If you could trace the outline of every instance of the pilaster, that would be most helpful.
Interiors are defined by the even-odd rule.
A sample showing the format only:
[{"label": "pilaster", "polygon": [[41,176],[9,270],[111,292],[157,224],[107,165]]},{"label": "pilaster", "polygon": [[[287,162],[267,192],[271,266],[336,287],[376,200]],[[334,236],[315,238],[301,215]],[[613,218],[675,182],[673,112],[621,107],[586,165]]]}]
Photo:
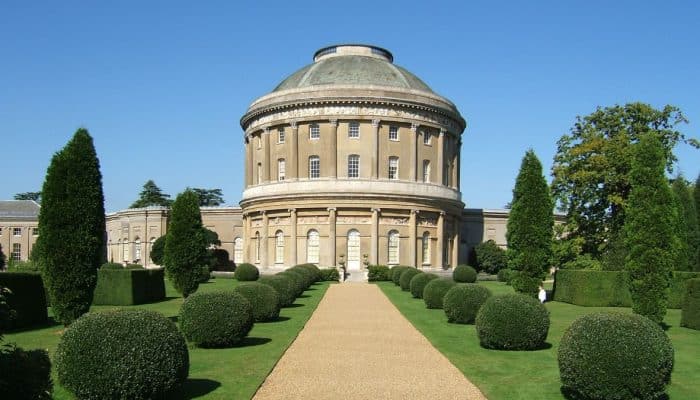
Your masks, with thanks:
[{"label": "pilaster", "polygon": [[437,146],[438,153],[437,156],[437,180],[440,185],[445,185],[445,181],[444,172],[445,168],[444,153],[444,141],[445,131],[444,129],[440,129]]},{"label": "pilaster", "polygon": [[270,156],[270,136],[271,136],[269,128],[265,128],[263,132],[263,137],[262,137],[264,149],[264,160],[262,160],[263,174],[263,179],[265,183],[270,182],[270,167],[271,163]]},{"label": "pilaster", "polygon": [[373,119],[371,123],[372,127],[372,152],[371,169],[372,179],[378,179],[380,165],[379,167],[379,127],[380,119]]},{"label": "pilaster", "polygon": [[371,208],[372,215],[371,222],[371,257],[370,261],[372,265],[379,265],[378,254],[378,235],[379,215],[382,209],[378,208]]},{"label": "pilaster", "polygon": [[445,212],[441,211],[438,216],[437,227],[437,235],[436,258],[435,256],[437,267],[442,269],[444,266],[444,259],[443,261],[444,253],[444,234],[445,234],[444,230],[445,220],[444,222]]},{"label": "pilaster", "polygon": [[409,223],[409,265],[412,266],[417,267],[417,252],[416,248],[417,236],[417,217],[420,211],[418,210],[410,210]]},{"label": "pilaster", "polygon": [[330,161],[329,159],[330,167],[330,178],[337,178],[337,137],[338,123],[337,119],[329,119],[330,129],[330,138],[331,142],[330,149]]},{"label": "pilaster", "polygon": [[260,266],[263,268],[267,268],[269,264],[268,263],[268,238],[269,222],[269,218],[266,211],[261,211],[262,217],[262,222],[261,245],[260,255],[261,261]]},{"label": "pilaster", "polygon": [[418,124],[415,123],[411,124],[410,145],[409,176],[409,180],[413,181],[417,180],[418,169],[417,162],[417,140]]},{"label": "pilaster", "polygon": [[290,249],[291,265],[298,265],[297,256],[297,216],[296,209],[292,208],[293,209],[289,209],[291,225],[291,247]]},{"label": "pilaster", "polygon": [[299,176],[298,171],[298,125],[296,121],[292,121],[290,124],[291,126],[291,130],[290,145],[288,146],[287,165],[289,165],[287,173],[290,179],[297,180]]}]

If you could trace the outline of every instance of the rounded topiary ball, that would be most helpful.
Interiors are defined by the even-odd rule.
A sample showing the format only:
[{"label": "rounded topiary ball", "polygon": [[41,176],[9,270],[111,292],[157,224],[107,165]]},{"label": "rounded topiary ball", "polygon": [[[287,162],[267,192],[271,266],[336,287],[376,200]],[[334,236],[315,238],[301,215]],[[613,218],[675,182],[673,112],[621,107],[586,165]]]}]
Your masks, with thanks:
[{"label": "rounded topiary ball", "polygon": [[431,273],[421,273],[413,276],[410,282],[410,291],[413,297],[416,298],[422,299],[424,289],[428,282],[434,279],[440,278],[436,275]]},{"label": "rounded topiary ball", "polygon": [[299,297],[307,288],[306,283],[306,277],[299,272],[289,269],[282,272],[277,275],[287,276],[292,281],[295,292],[295,297]]},{"label": "rounded topiary ball", "polygon": [[663,330],[656,324],[647,318],[636,314],[610,313],[595,313],[582,316],[575,320],[564,333],[558,351],[558,360],[563,392],[569,397],[593,399],[657,399],[664,395],[666,385],[670,382],[674,361],[674,352],[671,342]]},{"label": "rounded topiary ball", "polygon": [[414,268],[408,268],[402,272],[400,279],[400,283],[399,283],[402,290],[403,291],[409,291],[410,289],[410,282],[413,277],[419,274],[422,274],[423,272]]},{"label": "rounded topiary ball", "polygon": [[309,288],[316,280],[316,274],[312,271],[306,268],[299,266],[295,266],[287,270],[298,274],[302,276],[304,283],[304,289]]},{"label": "rounded topiary ball", "polygon": [[54,358],[54,365],[60,384],[80,399],[108,399],[112,398],[135,399],[168,398],[167,394],[184,382],[189,373],[189,357],[185,340],[173,322],[158,312],[144,310],[115,310],[85,314],[67,328],[60,340]]},{"label": "rounded topiary ball", "polygon": [[460,265],[455,267],[453,271],[453,281],[461,283],[472,283],[476,282],[477,276],[477,272],[473,267],[466,265]]},{"label": "rounded topiary ball", "polygon": [[242,340],[253,327],[253,314],[251,304],[242,294],[230,291],[215,291],[213,292],[203,292],[195,293],[185,299],[181,308],[179,318],[180,328],[187,339],[199,347],[225,347],[234,345]]},{"label": "rounded topiary ball", "polygon": [[279,295],[280,307],[287,307],[294,303],[296,296],[296,290],[293,283],[289,277],[278,274],[275,275],[261,276],[258,281],[260,283],[265,284],[275,289]]},{"label": "rounded topiary ball", "polygon": [[493,296],[487,299],[478,312],[475,322],[476,330],[482,346],[486,348],[509,350],[530,350],[543,348],[547,335],[550,323],[548,310],[536,298],[520,294],[514,293],[505,295]]},{"label": "rounded topiary ball", "polygon": [[301,264],[296,267],[298,267],[306,269],[312,272],[314,277],[314,278],[313,282],[317,282],[321,280],[322,276],[320,269],[314,264],[306,263],[308,264]]},{"label": "rounded topiary ball", "polygon": [[405,266],[397,266],[392,268],[392,276],[391,278],[393,283],[398,286],[400,285],[400,278],[404,271],[405,271],[409,268]]},{"label": "rounded topiary ball", "polygon": [[423,293],[423,299],[428,309],[443,309],[443,299],[448,290],[457,284],[449,279],[433,279],[426,284]]},{"label": "rounded topiary ball", "polygon": [[490,290],[485,287],[475,284],[461,284],[453,287],[446,293],[443,299],[443,308],[447,317],[449,322],[464,324],[470,324],[474,323],[478,311],[483,304],[492,294]]},{"label": "rounded topiary ball", "polygon": [[257,282],[247,282],[241,284],[234,289],[234,291],[243,295],[249,302],[252,308],[253,318],[255,322],[269,321],[277,319],[280,312],[280,297],[276,290],[271,286]]},{"label": "rounded topiary ball", "polygon": [[258,268],[251,264],[247,263],[240,263],[236,268],[234,274],[234,278],[239,281],[256,281],[259,277],[259,272]]}]

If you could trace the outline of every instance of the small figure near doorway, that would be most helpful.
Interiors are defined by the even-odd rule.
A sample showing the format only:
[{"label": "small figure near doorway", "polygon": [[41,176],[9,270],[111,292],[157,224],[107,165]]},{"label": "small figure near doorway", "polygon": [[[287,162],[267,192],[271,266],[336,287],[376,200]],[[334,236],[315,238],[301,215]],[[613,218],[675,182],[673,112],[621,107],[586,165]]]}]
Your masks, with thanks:
[{"label": "small figure near doorway", "polygon": [[545,290],[542,284],[540,284],[539,288],[538,297],[539,301],[540,299],[540,303],[544,303],[546,300],[547,295]]}]

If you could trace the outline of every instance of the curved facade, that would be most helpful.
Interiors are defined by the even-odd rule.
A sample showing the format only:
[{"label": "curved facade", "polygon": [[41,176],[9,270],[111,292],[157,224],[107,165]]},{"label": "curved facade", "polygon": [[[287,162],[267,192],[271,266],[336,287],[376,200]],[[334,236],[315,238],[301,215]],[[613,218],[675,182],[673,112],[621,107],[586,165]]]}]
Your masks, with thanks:
[{"label": "curved facade", "polygon": [[346,264],[348,270],[360,270],[367,264],[403,265],[441,267],[456,265],[459,259],[460,224],[464,206],[461,200],[459,171],[461,136],[466,123],[450,100],[436,94],[416,76],[394,64],[391,53],[378,47],[359,45],[339,45],[321,49],[314,56],[314,62],[289,76],[270,93],[254,101],[240,121],[245,135],[245,188],[241,201],[244,235],[244,259],[263,268],[310,262],[326,265]]}]

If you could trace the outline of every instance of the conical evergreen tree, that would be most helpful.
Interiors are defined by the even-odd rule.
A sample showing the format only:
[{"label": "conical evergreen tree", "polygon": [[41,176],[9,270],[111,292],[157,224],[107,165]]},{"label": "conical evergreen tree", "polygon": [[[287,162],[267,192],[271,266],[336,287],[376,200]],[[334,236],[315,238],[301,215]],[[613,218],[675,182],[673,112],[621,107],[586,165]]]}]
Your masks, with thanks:
[{"label": "conical evergreen tree", "polygon": [[64,148],[55,154],[48,168],[42,191],[42,203],[38,220],[39,236],[33,252],[41,267],[44,282],[47,287],[55,318],[66,326],[90,309],[97,278],[97,269],[105,260],[105,222],[104,199],[99,161],[97,157],[92,138],[86,129],[81,128],[77,130],[73,137]]},{"label": "conical evergreen tree", "polygon": [[166,235],[163,262],[168,276],[176,290],[186,297],[195,292],[199,284],[199,277],[203,267],[208,265],[207,244],[200,214],[198,195],[189,189],[178,195],[171,208],[171,218]]},{"label": "conical evergreen tree", "polygon": [[533,150],[528,150],[523,159],[513,192],[512,206],[507,224],[508,262],[510,268],[519,271],[512,281],[513,287],[520,292],[535,295],[539,286],[546,274],[549,264],[553,234],[553,202],[550,196],[549,188],[542,172],[542,166]]},{"label": "conical evergreen tree", "polygon": [[674,196],[674,204],[676,208],[676,236],[679,238],[674,269],[683,271],[690,270],[694,270],[697,265],[698,259],[698,242],[700,233],[698,232],[697,215],[695,204],[693,200],[691,190],[683,177],[679,175],[674,181],[672,185],[672,189]]},{"label": "conical evergreen tree", "polygon": [[129,208],[138,208],[152,206],[169,206],[173,202],[169,199],[170,195],[162,193],[162,190],[157,186],[153,180],[148,180],[143,186],[143,188],[139,195],[139,199],[134,202]]},{"label": "conical evergreen tree", "polygon": [[662,322],[666,312],[674,251],[677,247],[678,238],[674,234],[674,219],[673,196],[664,172],[666,160],[662,145],[656,137],[649,134],[642,136],[635,146],[630,175],[631,181],[631,190],[627,207],[625,225],[626,241],[629,251],[625,267],[629,274],[633,312],[646,316],[657,323]]}]

